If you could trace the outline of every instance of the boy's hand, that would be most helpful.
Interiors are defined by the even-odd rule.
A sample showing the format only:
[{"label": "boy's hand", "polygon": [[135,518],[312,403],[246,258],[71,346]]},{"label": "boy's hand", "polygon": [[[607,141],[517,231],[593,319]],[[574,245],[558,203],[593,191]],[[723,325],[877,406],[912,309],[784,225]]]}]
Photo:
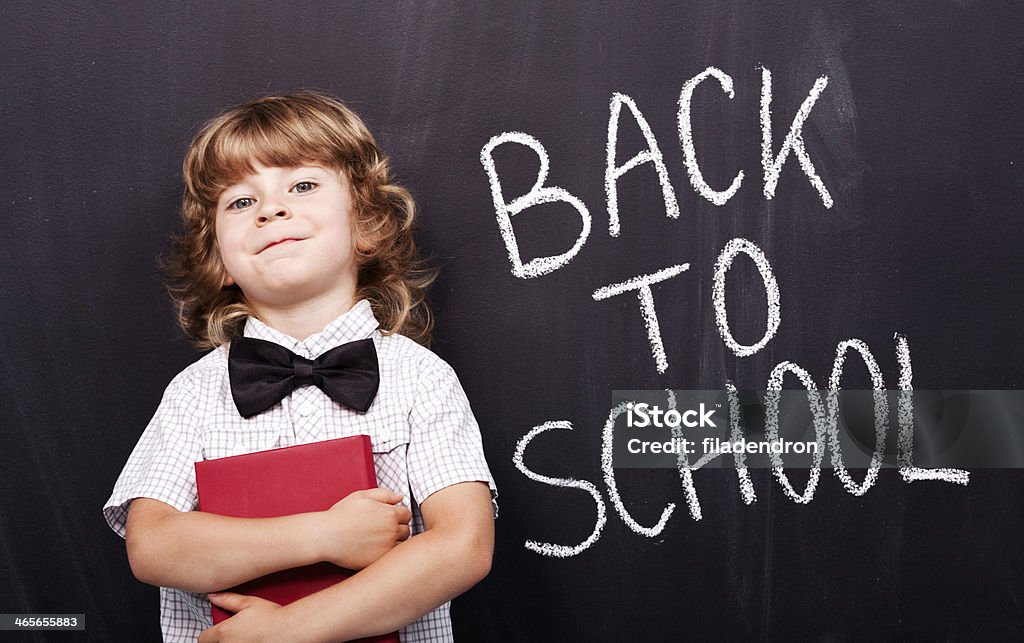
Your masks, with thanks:
[{"label": "boy's hand", "polygon": [[198,643],[229,643],[233,641],[246,642],[277,642],[291,639],[295,636],[295,632],[281,617],[282,607],[276,603],[257,597],[228,592],[208,595],[210,601],[219,607],[235,614],[219,624],[203,631],[198,639]]},{"label": "boy's hand", "polygon": [[409,538],[411,514],[409,509],[399,504],[404,496],[384,488],[378,488],[354,492],[321,513],[322,527],[318,534],[322,559],[348,569],[359,570],[371,564],[400,542]]}]

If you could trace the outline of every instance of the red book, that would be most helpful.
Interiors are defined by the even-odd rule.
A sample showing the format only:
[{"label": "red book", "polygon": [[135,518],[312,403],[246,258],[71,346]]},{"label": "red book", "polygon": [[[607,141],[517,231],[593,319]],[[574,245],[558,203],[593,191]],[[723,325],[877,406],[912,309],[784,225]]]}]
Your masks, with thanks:
[{"label": "red book", "polygon": [[[326,510],[352,492],[377,487],[370,438],[364,434],[349,437],[196,462],[195,467],[200,511],[235,517],[271,517]],[[228,591],[257,596],[284,605],[347,579],[353,572],[330,563],[322,563],[276,572],[234,587]],[[382,643],[399,643],[398,632],[360,640]],[[219,623],[233,615],[213,605],[213,623]]]}]

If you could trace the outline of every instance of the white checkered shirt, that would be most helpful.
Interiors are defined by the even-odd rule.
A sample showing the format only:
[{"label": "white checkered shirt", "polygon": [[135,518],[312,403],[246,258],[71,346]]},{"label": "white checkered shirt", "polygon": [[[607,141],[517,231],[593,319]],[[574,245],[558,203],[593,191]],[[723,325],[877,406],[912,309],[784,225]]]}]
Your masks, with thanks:
[{"label": "white checkered shirt", "polygon": [[[136,496],[156,499],[183,511],[195,510],[198,503],[193,463],[197,461],[360,434],[370,435],[379,486],[405,494],[413,515],[412,534],[425,530],[418,503],[439,489],[464,481],[483,481],[489,485],[494,503],[496,488],[484,457],[479,429],[464,392],[452,368],[432,352],[401,335],[381,336],[369,302],[363,299],[316,334],[300,342],[249,317],[243,335],[275,342],[310,360],[343,343],[371,337],[375,342],[380,368],[380,389],[365,415],[340,406],[315,386],[301,387],[273,407],[247,420],[239,415],[231,396],[228,372],[228,346],[220,346],[178,374],[168,386],[156,412],[127,461],[103,510],[107,522],[123,539],[129,504]],[[205,595],[161,586],[161,625],[165,642],[194,642],[203,630],[212,626],[211,604]],[[452,641],[452,630],[447,602],[401,630],[401,641]]]}]

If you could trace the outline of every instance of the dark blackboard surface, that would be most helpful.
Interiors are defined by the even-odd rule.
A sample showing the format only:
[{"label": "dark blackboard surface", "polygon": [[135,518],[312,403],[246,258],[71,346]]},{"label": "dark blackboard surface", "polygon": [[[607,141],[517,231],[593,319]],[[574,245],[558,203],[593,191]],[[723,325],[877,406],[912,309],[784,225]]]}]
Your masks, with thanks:
[{"label": "dark blackboard surface", "polygon": [[[224,107],[267,92],[309,87],[334,92],[365,117],[421,206],[422,242],[444,271],[431,296],[439,320],[435,350],[456,368],[476,412],[501,497],[494,568],[487,579],[453,605],[460,640],[895,639],[1018,639],[1024,636],[1024,474],[1016,470],[973,470],[967,486],[938,481],[906,482],[891,469],[863,496],[853,497],[828,470],[809,504],[788,500],[767,470],[752,471],[756,503],[742,502],[734,471],[695,472],[703,518],[690,517],[678,474],[670,470],[617,471],[622,501],[639,524],[653,525],[667,502],[678,504],[664,530],[652,539],[630,531],[612,504],[601,471],[601,432],[614,389],[764,388],[771,369],[785,359],[799,364],[825,386],[838,341],[858,337],[870,346],[889,387],[897,388],[896,332],[907,338],[919,389],[1020,389],[1024,207],[1024,14],[1009,2],[548,3],[198,4],[179,6],[8,2],[0,32],[1,187],[2,192],[0,449],[5,454],[0,494],[0,613],[86,613],[89,640],[157,640],[157,592],[132,578],[122,544],[105,526],[99,509],[170,378],[197,357],[175,328],[153,262],[176,223],[181,158],[196,125]],[[479,153],[491,137],[515,130],[537,138],[551,159],[547,182],[582,199],[594,220],[589,239],[567,266],[530,280],[514,276]],[[712,290],[715,259],[733,238],[747,238],[763,250],[780,285],[781,324],[770,342],[752,356],[738,357],[726,347],[715,324]],[[681,214],[669,219],[653,165],[642,165],[618,180],[620,235],[609,236],[604,176],[610,102],[617,92],[632,98],[660,146]],[[791,154],[770,201],[764,194],[759,116],[764,68],[771,71],[774,150],[819,76],[828,78],[801,131],[805,148],[833,203],[829,209]],[[531,207],[513,219],[523,259],[568,251],[581,229],[581,217],[564,202]],[[534,427],[553,420],[572,422],[572,430],[547,431],[528,444],[524,465],[545,476],[590,481],[607,505],[607,524],[592,546],[570,559],[541,556],[523,546],[528,540],[576,546],[595,529],[595,502],[586,491],[531,481],[512,464],[517,443]],[[691,113],[697,160],[707,183],[722,191],[741,169],[743,184],[725,205],[713,205],[690,186],[677,126],[680,91],[687,81],[712,66],[730,75],[733,99],[710,78],[695,89]],[[764,333],[766,296],[754,264],[741,256],[727,278],[729,323],[736,339],[751,345]],[[683,263],[690,269],[652,288],[668,367],[658,372],[635,295],[594,300],[595,289]],[[536,178],[537,156],[526,147],[508,143],[493,154],[507,199],[526,193]],[[616,160],[620,166],[646,146],[633,117],[622,109]],[[844,386],[867,386],[864,369],[850,368]]]}]

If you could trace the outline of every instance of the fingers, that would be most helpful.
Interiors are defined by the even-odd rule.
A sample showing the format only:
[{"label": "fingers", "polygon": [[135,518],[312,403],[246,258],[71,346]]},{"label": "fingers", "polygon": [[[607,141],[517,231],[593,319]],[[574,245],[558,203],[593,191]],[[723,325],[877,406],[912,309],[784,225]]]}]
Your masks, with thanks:
[{"label": "fingers", "polygon": [[358,492],[368,498],[381,502],[394,505],[400,503],[405,496],[389,489],[381,487],[382,488],[371,489]]},{"label": "fingers", "polygon": [[196,643],[218,643],[219,639],[217,627],[216,625],[203,631],[198,638]]},{"label": "fingers", "polygon": [[395,512],[395,521],[392,525],[393,535],[395,544],[409,539],[411,535],[411,525],[408,510],[405,510],[403,515],[399,512]]},{"label": "fingers", "polygon": [[247,596],[230,592],[222,592],[218,593],[209,593],[207,596],[212,603],[227,611],[236,613],[244,607],[246,602]]}]

